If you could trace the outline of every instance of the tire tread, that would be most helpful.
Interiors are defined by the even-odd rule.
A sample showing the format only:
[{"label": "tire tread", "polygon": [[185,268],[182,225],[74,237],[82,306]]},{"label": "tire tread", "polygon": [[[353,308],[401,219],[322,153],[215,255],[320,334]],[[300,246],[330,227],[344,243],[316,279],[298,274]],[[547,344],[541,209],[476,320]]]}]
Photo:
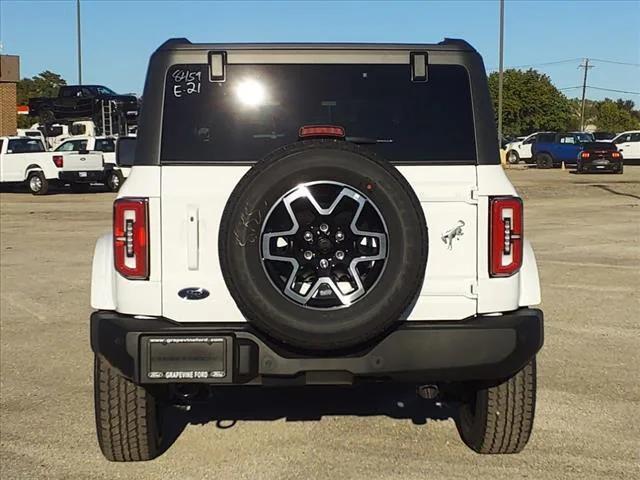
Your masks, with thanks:
[{"label": "tire tread", "polygon": [[156,409],[155,399],[144,389],[121,376],[109,366],[107,362],[96,355],[94,384],[95,394],[96,423],[98,442],[103,454],[108,460],[117,462],[134,461],[143,461],[155,458],[159,453],[159,439],[155,413]]},{"label": "tire tread", "polygon": [[[534,417],[536,393],[536,368],[534,359],[515,375],[502,383],[479,391],[477,396],[485,396],[482,400],[486,400],[484,411],[476,412],[473,419],[465,418],[460,418],[456,421],[460,435],[465,443],[476,452],[484,454],[504,454],[519,453],[526,446],[531,434]],[[479,401],[479,406],[484,403]]]}]

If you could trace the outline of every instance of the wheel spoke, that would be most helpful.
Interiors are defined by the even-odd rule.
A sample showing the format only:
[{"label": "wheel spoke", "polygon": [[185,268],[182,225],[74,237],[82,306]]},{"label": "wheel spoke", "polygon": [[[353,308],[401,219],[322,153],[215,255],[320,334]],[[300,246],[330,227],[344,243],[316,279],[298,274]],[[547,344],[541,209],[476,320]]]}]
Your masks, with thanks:
[{"label": "wheel spoke", "polygon": [[[263,266],[272,283],[287,297],[299,304],[312,308],[338,308],[348,306],[366,294],[373,286],[381,274],[387,255],[387,235],[384,220],[373,203],[361,193],[346,185],[327,181],[300,185],[280,198],[267,215],[263,224],[261,247]],[[370,228],[365,230],[358,227],[361,217]],[[371,225],[380,226],[380,231],[372,231]],[[271,230],[271,222],[282,227]],[[286,224],[292,225],[287,229],[281,229]]]}]

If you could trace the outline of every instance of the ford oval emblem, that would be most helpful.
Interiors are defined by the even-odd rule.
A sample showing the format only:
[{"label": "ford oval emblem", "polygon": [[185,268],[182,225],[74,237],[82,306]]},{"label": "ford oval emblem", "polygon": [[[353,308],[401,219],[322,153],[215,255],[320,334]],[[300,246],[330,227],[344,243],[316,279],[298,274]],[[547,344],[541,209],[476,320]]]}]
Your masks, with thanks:
[{"label": "ford oval emblem", "polygon": [[190,288],[185,288],[179,291],[178,294],[179,297],[186,300],[201,300],[207,298],[209,295],[209,291],[203,288],[197,287],[188,287]]}]

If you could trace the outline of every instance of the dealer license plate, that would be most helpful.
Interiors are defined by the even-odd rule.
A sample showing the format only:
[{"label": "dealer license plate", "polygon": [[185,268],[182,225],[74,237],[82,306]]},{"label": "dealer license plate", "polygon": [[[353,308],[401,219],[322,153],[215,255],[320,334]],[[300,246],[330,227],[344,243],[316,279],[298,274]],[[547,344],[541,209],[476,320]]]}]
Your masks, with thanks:
[{"label": "dealer license plate", "polygon": [[188,337],[151,337],[146,339],[147,345],[147,378],[152,379],[179,380],[197,380],[218,379],[226,377],[226,359],[227,339],[222,337],[198,336]]}]

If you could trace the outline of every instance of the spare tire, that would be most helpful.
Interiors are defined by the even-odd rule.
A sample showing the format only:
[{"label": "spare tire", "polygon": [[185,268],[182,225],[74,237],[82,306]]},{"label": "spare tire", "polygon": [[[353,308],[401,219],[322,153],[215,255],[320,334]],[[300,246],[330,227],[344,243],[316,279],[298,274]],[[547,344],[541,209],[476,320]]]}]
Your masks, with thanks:
[{"label": "spare tire", "polygon": [[342,350],[363,345],[393,328],[408,312],[422,287],[426,267],[428,243],[426,223],[420,203],[406,179],[388,162],[362,147],[344,141],[319,139],[297,142],[274,151],[248,171],[237,185],[228,200],[222,216],[219,237],[219,252],[221,268],[227,286],[238,307],[249,322],[272,339],[300,349],[316,351]]}]

